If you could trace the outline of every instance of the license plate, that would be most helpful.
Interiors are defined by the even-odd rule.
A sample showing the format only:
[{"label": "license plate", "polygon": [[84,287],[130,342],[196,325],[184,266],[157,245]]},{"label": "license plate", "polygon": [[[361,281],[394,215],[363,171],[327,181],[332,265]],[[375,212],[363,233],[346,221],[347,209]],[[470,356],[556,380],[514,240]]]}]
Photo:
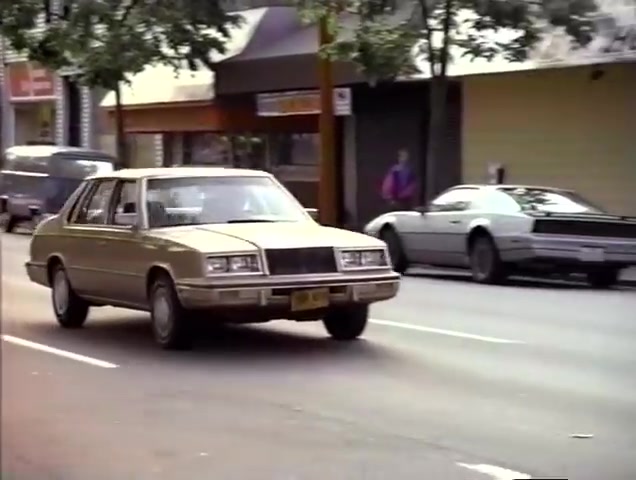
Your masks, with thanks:
[{"label": "license plate", "polygon": [[294,311],[313,310],[327,307],[329,304],[329,288],[319,288],[317,289],[300,290],[292,293],[291,298],[291,310]]},{"label": "license plate", "polygon": [[603,249],[599,248],[581,248],[579,252],[579,259],[584,262],[603,262],[605,259],[605,253]]}]

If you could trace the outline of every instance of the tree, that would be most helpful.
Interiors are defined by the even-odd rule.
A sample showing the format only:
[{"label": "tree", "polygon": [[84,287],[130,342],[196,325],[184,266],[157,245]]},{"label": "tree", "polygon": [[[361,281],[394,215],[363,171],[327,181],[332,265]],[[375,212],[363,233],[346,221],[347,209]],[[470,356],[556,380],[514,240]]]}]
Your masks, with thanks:
[{"label": "tree", "polygon": [[[515,62],[526,60],[533,48],[541,39],[546,28],[557,28],[567,33],[574,47],[587,45],[595,36],[592,14],[597,10],[595,0],[300,0],[300,9],[308,22],[327,17],[334,40],[321,48],[321,55],[336,60],[354,62],[372,85],[379,81],[391,81],[403,76],[427,70],[430,78],[429,121],[426,157],[425,194],[429,200],[447,185],[439,185],[438,169],[443,167],[445,143],[444,132],[447,118],[448,68],[455,56],[465,55],[475,59],[491,60],[500,58]],[[339,16],[343,11],[355,18],[353,31],[349,32],[339,25]],[[400,12],[407,13],[400,22]]]},{"label": "tree", "polygon": [[212,54],[225,52],[225,44],[230,35],[230,27],[240,25],[242,16],[228,13],[221,7],[221,0],[63,0],[64,8],[58,12],[51,8],[52,0],[0,0],[0,31],[14,50],[26,54],[30,60],[53,70],[70,69],[79,83],[92,88],[98,87],[116,93],[116,111],[117,153],[120,162],[128,166],[120,85],[130,81],[130,76],[143,71],[148,65],[159,64],[172,66],[176,70],[187,68],[194,70],[201,68],[212,68]]}]

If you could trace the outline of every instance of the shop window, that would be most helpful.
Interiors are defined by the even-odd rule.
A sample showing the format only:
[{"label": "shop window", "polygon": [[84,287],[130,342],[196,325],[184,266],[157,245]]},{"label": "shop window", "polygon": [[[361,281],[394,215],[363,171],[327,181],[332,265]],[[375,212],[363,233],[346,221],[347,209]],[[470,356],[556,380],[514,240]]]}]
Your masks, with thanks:
[{"label": "shop window", "polygon": [[81,96],[81,91],[77,82],[65,77],[64,81],[67,98],[68,112],[67,117],[68,145],[73,146],[81,146],[81,117],[82,113]]},{"label": "shop window", "polygon": [[234,166],[241,168],[262,169],[266,169],[266,149],[267,141],[265,136],[247,134],[243,135],[235,135],[231,137],[232,149],[234,161]]},{"label": "shop window", "polygon": [[284,134],[272,135],[270,138],[272,163],[279,166],[289,165],[296,166],[314,166],[318,165],[319,159],[319,135],[316,133],[298,133],[296,134]]},{"label": "shop window", "polygon": [[224,166],[232,164],[232,152],[230,139],[226,136],[213,133],[185,133],[183,139],[183,163],[186,165],[213,165]]}]

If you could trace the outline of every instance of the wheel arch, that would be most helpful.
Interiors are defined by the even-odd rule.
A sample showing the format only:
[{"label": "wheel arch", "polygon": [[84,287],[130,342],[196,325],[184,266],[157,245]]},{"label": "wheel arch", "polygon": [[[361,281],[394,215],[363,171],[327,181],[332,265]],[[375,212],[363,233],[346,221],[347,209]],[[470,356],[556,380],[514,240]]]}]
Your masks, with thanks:
[{"label": "wheel arch", "polygon": [[149,269],[146,275],[146,279],[145,283],[146,289],[146,293],[149,294],[152,285],[156,279],[163,275],[169,277],[174,283],[174,277],[169,267],[165,265],[161,264],[153,264]]},{"label": "wheel arch", "polygon": [[489,229],[486,225],[482,224],[478,224],[473,227],[470,231],[467,237],[466,246],[466,251],[470,252],[475,241],[479,236],[486,236],[490,238],[494,243],[494,237]]}]

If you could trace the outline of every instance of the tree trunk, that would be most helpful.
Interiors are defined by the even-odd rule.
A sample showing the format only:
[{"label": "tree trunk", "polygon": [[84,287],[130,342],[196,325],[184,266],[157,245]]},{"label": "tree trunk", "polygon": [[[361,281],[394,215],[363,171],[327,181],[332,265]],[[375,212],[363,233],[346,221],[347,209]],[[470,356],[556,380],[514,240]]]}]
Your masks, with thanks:
[{"label": "tree trunk", "polygon": [[124,112],[121,100],[121,92],[120,83],[118,83],[114,91],[115,93],[116,105],[115,112],[116,134],[116,143],[117,159],[119,168],[125,168],[129,167],[127,146],[126,141],[126,137],[124,125]]},{"label": "tree trunk", "polygon": [[444,167],[447,137],[447,108],[448,80],[446,76],[433,76],[430,85],[429,103],[428,136],[427,140],[425,178],[425,186],[421,196],[426,204],[435,197],[440,192],[443,187],[440,183],[441,172]]}]

